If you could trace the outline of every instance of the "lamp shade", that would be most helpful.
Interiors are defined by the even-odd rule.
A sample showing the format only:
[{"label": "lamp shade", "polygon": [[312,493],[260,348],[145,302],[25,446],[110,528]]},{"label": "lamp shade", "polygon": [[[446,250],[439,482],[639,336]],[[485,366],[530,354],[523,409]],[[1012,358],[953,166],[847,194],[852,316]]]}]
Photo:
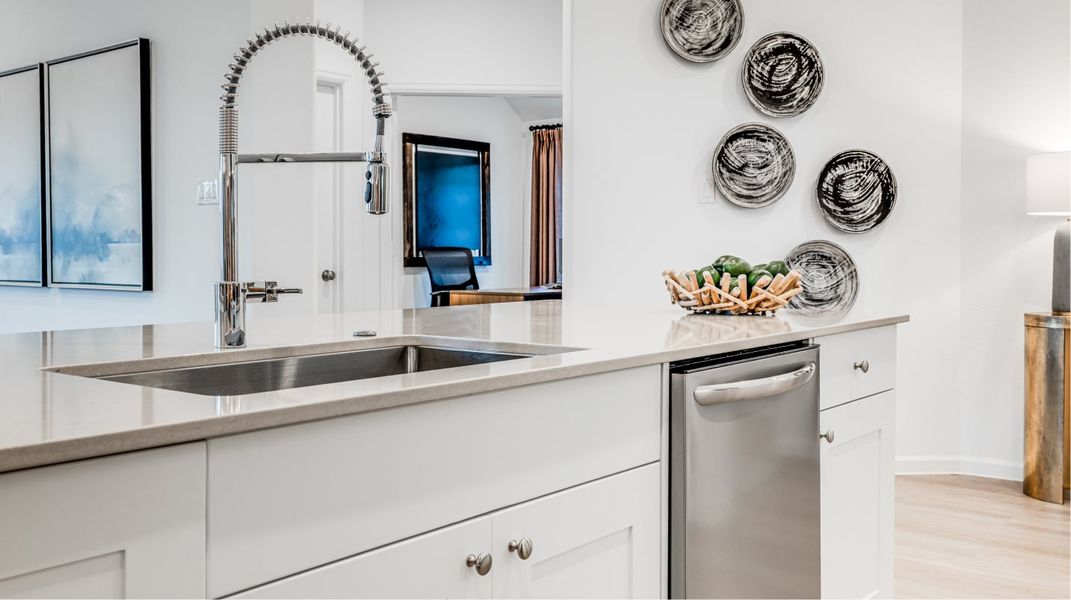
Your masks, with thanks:
[{"label": "lamp shade", "polygon": [[1027,213],[1035,215],[1071,216],[1071,152],[1066,151],[1033,155],[1027,158],[1026,177],[1026,193]]}]

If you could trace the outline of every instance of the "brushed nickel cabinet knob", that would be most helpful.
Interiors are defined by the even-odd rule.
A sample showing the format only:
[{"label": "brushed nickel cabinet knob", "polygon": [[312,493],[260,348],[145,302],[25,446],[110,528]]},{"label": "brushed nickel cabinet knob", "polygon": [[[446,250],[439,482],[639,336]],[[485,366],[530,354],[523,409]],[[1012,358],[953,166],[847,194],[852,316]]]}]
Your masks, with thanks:
[{"label": "brushed nickel cabinet knob", "polygon": [[868,373],[870,366],[868,360],[864,360],[854,363],[853,368],[861,371],[864,373]]},{"label": "brushed nickel cabinet knob", "polygon": [[336,279],[336,272],[330,269],[326,269],[321,272],[321,277],[323,281],[328,282],[332,281]]},{"label": "brushed nickel cabinet knob", "polygon": [[527,560],[531,556],[533,549],[533,543],[531,538],[525,537],[518,540],[510,540],[508,543],[508,550],[511,552],[516,552],[518,557],[523,560]]},{"label": "brushed nickel cabinet knob", "polygon": [[493,561],[491,555],[484,553],[477,554],[469,554],[466,558],[466,565],[474,569],[479,576],[486,576],[491,570]]},{"label": "brushed nickel cabinet knob", "polygon": [[819,439],[824,439],[830,444],[834,442],[834,438],[835,436],[834,431],[831,429],[819,435]]}]

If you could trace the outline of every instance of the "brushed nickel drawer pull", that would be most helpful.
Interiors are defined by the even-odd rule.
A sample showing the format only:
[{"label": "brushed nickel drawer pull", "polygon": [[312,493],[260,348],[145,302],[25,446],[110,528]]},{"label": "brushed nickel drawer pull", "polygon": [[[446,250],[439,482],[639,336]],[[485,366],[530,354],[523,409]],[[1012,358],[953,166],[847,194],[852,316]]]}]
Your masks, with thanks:
[{"label": "brushed nickel drawer pull", "polygon": [[489,573],[492,567],[492,558],[489,554],[483,553],[477,554],[469,554],[466,558],[466,566],[473,568],[479,576],[485,576]]},{"label": "brushed nickel drawer pull", "polygon": [[510,540],[508,543],[508,551],[517,553],[518,557],[523,560],[527,560],[531,556],[533,549],[533,543],[531,538],[525,537],[518,540]]},{"label": "brushed nickel drawer pull", "polygon": [[854,363],[853,367],[854,369],[862,371],[864,374],[869,372],[870,366],[868,360],[865,360]]},{"label": "brushed nickel drawer pull", "polygon": [[825,439],[828,443],[832,444],[834,442],[835,432],[831,429],[819,435],[819,439]]}]

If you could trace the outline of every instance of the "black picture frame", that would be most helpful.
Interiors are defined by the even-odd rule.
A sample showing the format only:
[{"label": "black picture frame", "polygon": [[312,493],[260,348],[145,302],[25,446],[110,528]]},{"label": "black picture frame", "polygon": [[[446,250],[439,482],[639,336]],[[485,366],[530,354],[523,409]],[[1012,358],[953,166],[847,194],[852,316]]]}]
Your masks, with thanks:
[{"label": "black picture frame", "polygon": [[37,109],[37,116],[38,130],[37,134],[38,150],[37,154],[39,163],[38,171],[39,233],[40,248],[38,278],[34,280],[28,279],[6,279],[0,273],[0,285],[5,286],[28,287],[44,287],[48,281],[47,266],[47,204],[46,181],[47,158],[46,153],[46,106],[45,63],[37,63],[31,65],[0,72],[0,79],[33,71],[37,72],[37,90],[38,94]]},{"label": "black picture frame", "polygon": [[[132,40],[44,62],[47,76],[47,101],[46,106],[47,128],[47,184],[46,203],[48,240],[47,260],[48,285],[53,287],[132,291],[151,291],[153,287],[153,261],[151,131],[151,73],[150,40],[142,37]],[[52,69],[56,66],[132,47],[136,47],[138,55],[138,72],[137,76],[139,143],[138,151],[140,178],[140,242],[141,264],[140,282],[136,284],[119,284],[106,282],[62,281],[56,278],[53,236],[55,231],[53,218],[55,199],[54,191],[55,167],[53,163],[55,156],[53,117]]]},{"label": "black picture frame", "polygon": [[476,152],[479,158],[481,210],[480,222],[481,232],[481,248],[474,248],[474,265],[487,266],[492,265],[491,234],[490,156],[490,144],[486,142],[412,133],[402,133],[403,177],[404,246],[403,259],[403,267],[425,267],[426,263],[419,251],[418,229],[420,216],[418,212],[417,186],[419,177],[418,150],[421,145],[454,150]]}]

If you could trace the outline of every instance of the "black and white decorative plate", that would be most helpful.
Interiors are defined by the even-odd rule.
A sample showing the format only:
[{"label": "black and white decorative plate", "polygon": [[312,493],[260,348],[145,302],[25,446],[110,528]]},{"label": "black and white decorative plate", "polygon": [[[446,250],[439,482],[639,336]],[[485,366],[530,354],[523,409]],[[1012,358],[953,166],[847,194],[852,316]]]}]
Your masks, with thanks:
[{"label": "black and white decorative plate", "polygon": [[856,301],[859,284],[858,271],[855,263],[843,248],[831,242],[822,240],[815,240],[800,244],[787,255],[786,262],[789,268],[800,271],[803,291],[790,300],[789,306],[806,315],[846,314]]},{"label": "black and white decorative plate", "polygon": [[816,191],[816,199],[825,218],[837,229],[850,233],[860,233],[871,230],[881,224],[891,213],[897,197],[897,186],[895,177],[888,165],[879,156],[864,150],[849,150],[838,154],[826,163],[819,176]]},{"label": "black and white decorative plate", "polygon": [[772,127],[759,123],[747,123],[733,128],[719,142],[712,161],[712,174],[718,189],[731,203],[748,208],[757,208],[771,204],[782,196],[790,186],[795,173],[795,160],[793,150],[785,137]]},{"label": "black and white decorative plate", "polygon": [[731,51],[740,40],[743,24],[743,10],[739,0],[663,0],[660,12],[660,23],[663,36],[668,46],[681,57],[694,62],[710,62],[720,59]]},{"label": "black and white decorative plate", "polygon": [[824,69],[818,52],[810,42],[796,34],[785,32],[768,34],[756,42],[749,50],[744,60],[741,72],[742,83],[746,95],[750,101],[760,112],[773,117],[789,117],[801,114],[814,104],[822,90],[824,81]]}]

